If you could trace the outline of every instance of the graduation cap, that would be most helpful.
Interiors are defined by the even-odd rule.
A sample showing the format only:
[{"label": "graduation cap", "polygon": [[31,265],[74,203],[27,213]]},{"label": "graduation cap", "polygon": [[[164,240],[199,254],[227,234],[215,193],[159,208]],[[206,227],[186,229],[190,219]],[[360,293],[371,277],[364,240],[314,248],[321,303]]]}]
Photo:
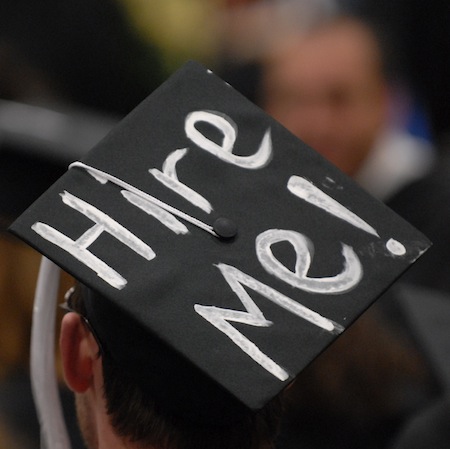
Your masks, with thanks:
[{"label": "graduation cap", "polygon": [[279,393],[429,247],[429,240],[263,112],[206,68],[190,61],[145,100],[82,159],[70,165],[69,170],[12,225],[11,230],[90,289],[86,301],[89,320],[107,354],[135,375],[163,405],[193,420],[232,419],[238,409],[258,410]]}]

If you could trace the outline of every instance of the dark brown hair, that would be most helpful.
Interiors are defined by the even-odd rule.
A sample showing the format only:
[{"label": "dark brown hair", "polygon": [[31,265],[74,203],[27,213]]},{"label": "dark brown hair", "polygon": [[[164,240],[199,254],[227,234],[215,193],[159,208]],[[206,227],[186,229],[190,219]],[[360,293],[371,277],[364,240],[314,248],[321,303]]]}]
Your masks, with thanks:
[{"label": "dark brown hair", "polygon": [[[127,367],[117,363],[108,356],[107,342],[102,342],[104,347],[102,360],[104,383],[104,394],[107,410],[113,427],[118,435],[134,443],[161,449],[269,449],[273,447],[272,442],[277,434],[281,411],[281,400],[278,396],[257,412],[248,410],[237,422],[230,424],[224,424],[220,422],[212,424],[199,424],[174,414],[162,404],[158,404],[148,391],[127,371]],[[70,305],[73,310],[88,319],[83,301],[84,286],[77,286],[70,298]],[[95,334],[96,329],[90,329]]]}]

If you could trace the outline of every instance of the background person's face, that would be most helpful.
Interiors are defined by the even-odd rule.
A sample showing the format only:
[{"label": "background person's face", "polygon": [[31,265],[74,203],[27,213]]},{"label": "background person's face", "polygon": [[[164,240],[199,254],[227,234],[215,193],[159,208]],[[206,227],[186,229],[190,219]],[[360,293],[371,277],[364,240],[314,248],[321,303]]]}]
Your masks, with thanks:
[{"label": "background person's face", "polygon": [[288,129],[349,175],[354,175],[372,147],[386,117],[387,111],[387,92],[380,65],[378,50],[371,36],[363,28],[350,24],[339,24],[319,31],[306,37],[298,37],[285,43],[267,64],[263,77],[263,106],[267,112],[279,121]]}]

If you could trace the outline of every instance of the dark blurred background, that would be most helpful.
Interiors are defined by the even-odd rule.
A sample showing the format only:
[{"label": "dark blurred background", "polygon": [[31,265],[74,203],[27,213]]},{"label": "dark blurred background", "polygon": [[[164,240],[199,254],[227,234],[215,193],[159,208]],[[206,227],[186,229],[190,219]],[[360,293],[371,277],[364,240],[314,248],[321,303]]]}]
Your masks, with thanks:
[{"label": "dark blurred background", "polygon": [[[39,428],[31,394],[28,363],[33,294],[40,256],[7,233],[7,225],[64,172],[69,163],[80,158],[122,118],[189,58],[204,63],[372,193],[414,224],[435,243],[432,250],[344,335],[303,373],[286,395],[286,411],[277,448],[377,448],[386,449],[450,447],[447,422],[450,418],[448,393],[450,384],[450,314],[448,298],[450,291],[450,183],[449,179],[450,111],[450,3],[436,0],[159,0],[3,0],[0,4],[0,307],[0,448],[39,448]],[[74,449],[83,447],[76,429],[71,396],[61,382],[61,391]],[[60,297],[73,280],[63,274]]]}]

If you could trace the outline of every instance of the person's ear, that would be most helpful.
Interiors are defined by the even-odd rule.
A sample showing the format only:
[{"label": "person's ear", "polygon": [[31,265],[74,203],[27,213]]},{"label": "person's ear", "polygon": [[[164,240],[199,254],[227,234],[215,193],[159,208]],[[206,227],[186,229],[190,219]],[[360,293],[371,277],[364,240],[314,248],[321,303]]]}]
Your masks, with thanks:
[{"label": "person's ear", "polygon": [[82,318],[77,314],[72,312],[66,314],[63,318],[61,325],[60,338],[60,346],[64,377],[69,388],[76,393],[84,393],[91,385],[93,377],[93,362],[98,356],[98,348],[93,340],[92,336],[82,321]]}]

